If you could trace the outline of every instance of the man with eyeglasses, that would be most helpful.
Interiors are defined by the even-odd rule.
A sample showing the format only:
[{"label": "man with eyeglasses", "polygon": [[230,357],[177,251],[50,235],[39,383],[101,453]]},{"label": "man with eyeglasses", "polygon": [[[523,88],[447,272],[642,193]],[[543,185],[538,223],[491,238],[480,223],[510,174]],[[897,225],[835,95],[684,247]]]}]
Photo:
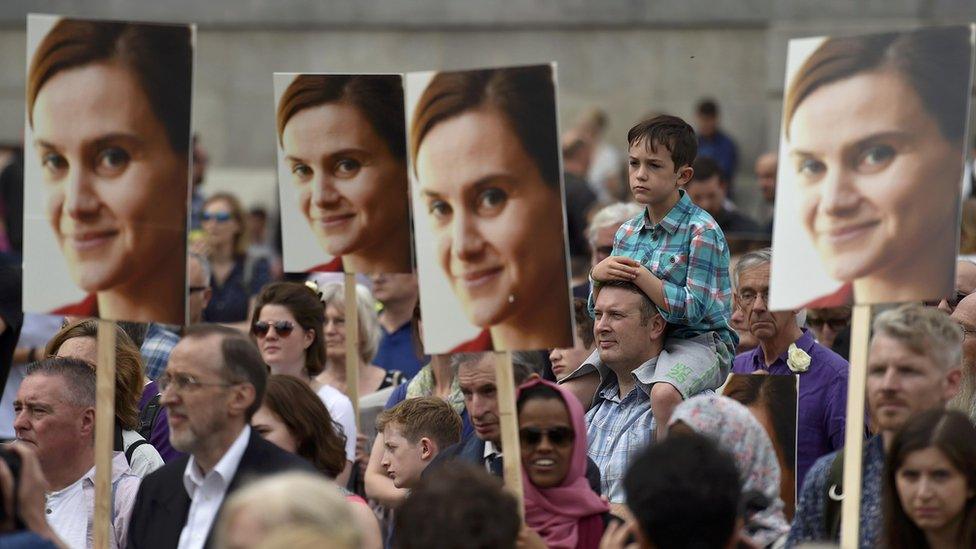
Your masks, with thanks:
[{"label": "man with eyeglasses", "polygon": [[807,309],[806,324],[812,332],[818,343],[834,350],[843,356],[834,346],[839,334],[850,327],[852,311],[852,306],[847,305],[838,307],[820,308]]},{"label": "man with eyeglasses", "polygon": [[[603,207],[593,215],[586,229],[586,236],[588,241],[590,256],[590,265],[591,269],[612,254],[614,235],[623,223],[633,218],[642,211],[640,205],[632,202],[616,202]],[[587,280],[573,287],[573,296],[587,300],[590,292],[589,281]]]},{"label": "man with eyeglasses", "polygon": [[144,479],[136,499],[129,528],[128,548],[198,548],[213,545],[212,528],[225,498],[239,488],[244,480],[289,470],[315,471],[308,462],[266,441],[249,427],[251,417],[261,404],[268,376],[267,368],[258,350],[248,338],[234,329],[217,325],[197,325],[189,328],[185,336],[173,350],[165,373],[157,380],[162,393],[161,404],[167,408],[171,446],[189,455],[166,464]]},{"label": "man with eyeglasses", "polygon": [[818,458],[843,446],[846,421],[846,402],[849,366],[847,361],[823,345],[816,342],[811,332],[800,327],[802,323],[797,321],[798,311],[769,311],[768,306],[771,250],[767,248],[747,253],[741,257],[732,273],[735,304],[743,310],[749,330],[759,341],[759,347],[734,357],[732,373],[747,374],[799,375],[796,468],[797,485],[801,487],[806,473]]}]

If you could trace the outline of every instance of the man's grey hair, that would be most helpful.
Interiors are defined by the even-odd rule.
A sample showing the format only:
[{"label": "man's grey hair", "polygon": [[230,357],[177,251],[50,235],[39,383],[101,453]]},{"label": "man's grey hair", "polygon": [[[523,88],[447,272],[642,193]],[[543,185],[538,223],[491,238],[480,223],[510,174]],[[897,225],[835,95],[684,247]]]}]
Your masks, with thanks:
[{"label": "man's grey hair", "polygon": [[205,285],[209,286],[212,285],[212,270],[209,262],[205,256],[195,252],[188,252],[188,260],[195,260],[199,265],[203,274]]},{"label": "man's grey hair", "polygon": [[26,373],[26,377],[37,375],[53,377],[61,377],[65,382],[65,396],[72,405],[87,408],[96,406],[96,374],[93,366],[84,360],[62,357],[51,357],[29,365]]},{"label": "man's grey hair", "polygon": [[733,291],[737,291],[741,272],[763,265],[767,265],[771,263],[772,257],[772,251],[770,247],[757,250],[751,251],[741,256],[730,271],[730,277]]},{"label": "man's grey hair", "polygon": [[[545,367],[541,352],[534,351],[516,351],[511,353],[511,359],[513,370],[513,376],[516,386],[520,385],[533,374],[542,375]],[[456,375],[462,366],[478,364],[483,360],[495,360],[495,353],[489,352],[470,352],[451,355],[451,364]]]},{"label": "man's grey hair", "polygon": [[874,336],[882,334],[899,342],[917,354],[928,357],[945,372],[960,367],[962,355],[963,330],[949,315],[935,308],[911,303],[879,313],[873,323]]},{"label": "man's grey hair", "polygon": [[[743,271],[764,265],[770,265],[772,258],[772,251],[770,247],[757,250],[751,251],[741,256],[735,263],[734,267],[730,268],[730,276],[733,292],[738,292],[739,276]],[[795,321],[797,326],[801,328],[805,326],[807,314],[805,309],[801,309],[795,315]]]},{"label": "man's grey hair", "polygon": [[596,212],[593,216],[587,228],[587,238],[591,245],[596,238],[598,231],[606,227],[614,225],[618,226],[640,214],[643,208],[638,204],[629,202],[618,202],[607,205]]}]

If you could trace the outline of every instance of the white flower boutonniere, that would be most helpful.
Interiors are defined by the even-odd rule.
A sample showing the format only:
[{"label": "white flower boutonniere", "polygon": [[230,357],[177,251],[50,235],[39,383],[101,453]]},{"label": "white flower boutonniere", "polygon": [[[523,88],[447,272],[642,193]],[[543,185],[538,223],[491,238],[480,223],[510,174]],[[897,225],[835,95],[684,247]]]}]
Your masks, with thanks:
[{"label": "white flower boutonniere", "polygon": [[811,357],[806,352],[799,348],[795,344],[791,344],[788,350],[787,364],[792,372],[797,373],[802,373],[808,371],[811,361]]}]

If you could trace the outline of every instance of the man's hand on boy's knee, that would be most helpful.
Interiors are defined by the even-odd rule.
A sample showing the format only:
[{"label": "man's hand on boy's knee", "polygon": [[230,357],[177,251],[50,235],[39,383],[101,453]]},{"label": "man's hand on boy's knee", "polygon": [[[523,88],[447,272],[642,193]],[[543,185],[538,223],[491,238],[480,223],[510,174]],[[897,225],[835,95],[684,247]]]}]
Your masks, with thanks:
[{"label": "man's hand on boy's knee", "polygon": [[640,272],[641,266],[637,261],[624,256],[610,256],[598,263],[592,270],[591,275],[594,280],[604,282],[613,280],[632,281],[637,277]]},{"label": "man's hand on boy's knee", "polygon": [[667,429],[667,425],[674,410],[683,400],[681,393],[671,384],[664,382],[657,382],[651,388],[650,396],[652,413],[655,419],[657,427],[657,440],[664,440]]}]

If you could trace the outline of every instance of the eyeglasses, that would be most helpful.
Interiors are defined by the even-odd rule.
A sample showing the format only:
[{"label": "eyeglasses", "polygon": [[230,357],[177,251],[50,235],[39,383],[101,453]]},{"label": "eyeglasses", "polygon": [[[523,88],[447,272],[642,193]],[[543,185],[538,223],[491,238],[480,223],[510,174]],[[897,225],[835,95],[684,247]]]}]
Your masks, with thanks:
[{"label": "eyeglasses", "polygon": [[[954,311],[960,301],[969,295],[969,294],[956,290],[954,295],[945,298],[947,304],[950,310]],[[942,300],[928,300],[923,303],[927,306],[938,307]]]},{"label": "eyeglasses", "polygon": [[240,382],[235,383],[227,382],[203,382],[198,380],[192,376],[184,374],[167,374],[158,377],[157,382],[160,392],[164,392],[171,386],[176,392],[193,391],[204,386],[211,386],[228,387],[239,384]]},{"label": "eyeglasses", "polygon": [[202,217],[202,221],[215,221],[218,223],[223,223],[231,220],[232,216],[230,212],[225,212],[203,212]]},{"label": "eyeglasses", "polygon": [[761,296],[765,304],[768,303],[769,293],[768,289],[757,292],[752,290],[746,290],[737,293],[738,302],[744,307],[752,306],[757,297]]},{"label": "eyeglasses", "polygon": [[807,325],[818,329],[826,325],[830,327],[834,331],[839,331],[849,326],[850,320],[846,318],[823,319],[821,318],[812,318],[808,316],[806,321]]},{"label": "eyeglasses", "polygon": [[208,289],[210,287],[206,286],[190,286],[188,289],[189,293],[195,293],[204,291]]},{"label": "eyeglasses", "polygon": [[291,334],[295,327],[291,321],[282,320],[271,323],[264,321],[255,322],[252,327],[252,331],[256,337],[266,337],[270,329],[272,326],[280,337],[287,337]]},{"label": "eyeglasses", "polygon": [[569,427],[558,427],[550,429],[543,429],[531,427],[527,427],[519,430],[520,441],[523,446],[536,446],[541,443],[542,438],[546,437],[552,445],[560,447],[565,447],[569,445],[573,442],[575,435],[573,429]]}]

